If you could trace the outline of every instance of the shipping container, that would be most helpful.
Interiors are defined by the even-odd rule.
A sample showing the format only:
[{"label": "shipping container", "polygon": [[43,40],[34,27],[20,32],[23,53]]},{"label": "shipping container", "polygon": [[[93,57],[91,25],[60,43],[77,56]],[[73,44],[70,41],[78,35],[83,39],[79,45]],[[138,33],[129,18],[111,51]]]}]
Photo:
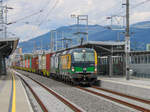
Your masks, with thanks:
[{"label": "shipping container", "polygon": [[50,71],[50,58],[51,54],[46,54],[46,69],[49,73]]},{"label": "shipping container", "polygon": [[39,68],[39,72],[38,70],[39,74],[46,75],[46,55],[42,54],[44,55],[38,55],[38,59],[39,65],[38,63]]},{"label": "shipping container", "polygon": [[30,67],[29,67],[31,70],[32,66],[32,57],[30,57]]},{"label": "shipping container", "polygon": [[23,68],[25,68],[25,60],[23,60]]},{"label": "shipping container", "polygon": [[23,60],[20,60],[20,67],[23,67]]},{"label": "shipping container", "polygon": [[35,57],[35,66],[36,72],[39,68],[38,67],[39,63],[38,62],[38,57]]},{"label": "shipping container", "polygon": [[28,68],[30,68],[30,58],[26,59],[28,60]]},{"label": "shipping container", "polygon": [[32,58],[32,63],[31,68],[34,69],[35,69],[35,65],[36,61],[35,63],[35,57]]},{"label": "shipping container", "polygon": [[28,59],[26,59],[26,68],[28,68]]},{"label": "shipping container", "polygon": [[38,67],[40,71],[42,68],[42,63],[41,58],[42,60],[42,55],[38,55],[38,64],[39,62]]},{"label": "shipping container", "polygon": [[42,70],[46,70],[46,55],[42,55],[41,62]]},{"label": "shipping container", "polygon": [[55,58],[56,56],[57,55],[53,54],[50,59],[51,60],[50,67],[51,68],[50,71],[51,73],[55,73]]},{"label": "shipping container", "polygon": [[25,68],[27,68],[27,60],[25,58]]},{"label": "shipping container", "polygon": [[38,71],[38,57],[33,57],[32,60],[32,66],[31,64],[33,71],[34,69],[34,72]]},{"label": "shipping container", "polygon": [[49,78],[50,74],[50,64],[51,58],[50,60],[52,53],[50,54],[51,53],[47,54],[46,55],[46,74]]}]

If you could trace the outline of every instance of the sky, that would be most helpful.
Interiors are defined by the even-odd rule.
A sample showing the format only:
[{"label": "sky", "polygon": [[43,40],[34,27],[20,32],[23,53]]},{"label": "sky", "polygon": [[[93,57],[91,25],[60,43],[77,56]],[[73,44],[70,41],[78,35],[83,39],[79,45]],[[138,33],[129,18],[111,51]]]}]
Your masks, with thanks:
[{"label": "sky", "polygon": [[[110,20],[107,20],[106,18],[113,15],[125,15],[125,6],[121,6],[123,5],[121,4],[126,2],[126,0],[2,0],[4,1],[4,5],[8,5],[6,6],[11,7],[14,9],[8,11],[8,23],[11,22],[17,22],[8,26],[8,32],[10,32],[16,34],[16,36],[20,38],[20,41],[25,41],[35,37],[43,34],[51,30],[53,30],[61,26],[66,26],[70,25],[75,24],[76,20],[75,18],[71,18],[71,14],[80,15],[88,15],[89,19],[89,24],[110,25]],[[143,21],[149,21],[150,19],[150,0],[130,0],[130,24],[132,24]],[[135,7],[136,5],[144,1],[149,1],[144,4],[140,5],[137,7]]]}]

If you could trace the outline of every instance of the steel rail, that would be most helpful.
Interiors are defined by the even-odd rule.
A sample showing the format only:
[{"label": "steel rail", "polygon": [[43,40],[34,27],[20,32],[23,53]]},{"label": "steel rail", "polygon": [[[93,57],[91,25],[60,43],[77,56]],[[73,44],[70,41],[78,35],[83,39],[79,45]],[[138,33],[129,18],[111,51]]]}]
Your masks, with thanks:
[{"label": "steel rail", "polygon": [[31,87],[21,76],[17,75],[19,78],[20,76],[20,78],[26,85],[30,90],[33,95],[37,101],[41,108],[44,112],[48,112],[48,110],[45,106],[37,95],[33,90]]},{"label": "steel rail", "polygon": [[82,112],[82,110],[81,110],[75,106],[65,99],[59,95],[55,92],[51,90],[47,87],[41,83],[28,76],[23,75],[26,77],[27,77],[41,86],[45,89],[51,94],[53,95],[65,104],[69,107],[75,112]]},{"label": "steel rail", "polygon": [[84,88],[77,86],[76,88],[80,89],[81,90],[85,91],[89,93],[91,93],[95,95],[103,97],[112,101],[114,101],[118,103],[122,104],[131,108],[144,112],[150,112],[150,110],[142,107],[140,106],[135,105],[121,100],[116,98],[114,98],[110,96],[105,95],[101,93],[97,92]]},{"label": "steel rail", "polygon": [[150,101],[148,100],[142,99],[137,97],[131,96],[121,93],[114,91],[106,89],[100,87],[92,86],[92,88],[99,90],[100,90],[114,94],[124,97],[135,100],[140,102],[145,103],[150,105]]},{"label": "steel rail", "polygon": [[35,80],[30,77],[27,78],[29,78],[36,82],[37,83],[44,88],[50,93],[54,95],[54,96],[60,100],[74,111],[77,112],[82,112],[80,109],[76,107],[65,99],[63,98],[59,95],[45,86],[41,83]]}]

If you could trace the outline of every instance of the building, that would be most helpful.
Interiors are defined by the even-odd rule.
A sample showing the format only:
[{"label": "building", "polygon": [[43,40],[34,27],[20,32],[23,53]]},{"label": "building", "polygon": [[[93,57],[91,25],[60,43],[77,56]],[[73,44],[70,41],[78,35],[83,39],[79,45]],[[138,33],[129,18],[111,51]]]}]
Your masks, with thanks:
[{"label": "building", "polygon": [[150,51],[150,44],[146,44],[146,51]]}]

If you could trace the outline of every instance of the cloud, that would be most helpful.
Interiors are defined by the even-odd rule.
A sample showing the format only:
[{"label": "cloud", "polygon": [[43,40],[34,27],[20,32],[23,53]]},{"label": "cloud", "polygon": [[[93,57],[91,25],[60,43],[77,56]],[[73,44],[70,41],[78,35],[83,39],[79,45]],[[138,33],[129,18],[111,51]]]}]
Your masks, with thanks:
[{"label": "cloud", "polygon": [[[107,16],[116,15],[123,10],[125,13],[125,8],[126,7],[122,8],[122,0],[71,0],[50,0],[52,1],[46,0],[7,0],[6,2],[8,6],[10,6],[14,8],[13,10],[9,10],[8,15],[8,20],[9,22],[17,20],[24,17],[28,15],[30,15],[44,8],[45,9],[43,13],[38,14],[27,19],[21,21],[16,24],[10,26],[9,30],[16,33],[20,36],[22,40],[25,40],[36,36],[44,33],[45,32],[63,25],[68,25],[73,24],[75,23],[75,19],[73,19],[69,16],[72,14],[77,14],[77,15],[81,14],[88,15],[89,17],[89,23],[92,24],[100,24],[105,25],[109,22],[105,20]],[[131,24],[137,22],[146,20],[150,20],[150,2],[130,10],[131,18]],[[131,7],[145,0],[133,0],[129,2],[131,3]],[[40,27],[39,23],[42,23]],[[25,24],[27,22],[30,24]],[[123,0],[124,4],[125,0]]]},{"label": "cloud", "polygon": [[44,34],[48,32],[48,30],[40,29],[39,27],[32,25],[22,25],[19,27],[14,28],[16,29],[8,29],[12,31],[10,32],[17,32],[17,37],[18,35],[21,41],[25,41],[37,36]]},{"label": "cloud", "polygon": [[134,23],[142,21],[149,21],[150,19],[150,12],[136,12],[131,15],[131,20],[130,18],[132,24],[133,23]]},{"label": "cloud", "polygon": [[63,17],[64,13],[65,15],[68,14],[86,14],[91,15],[93,12],[94,14],[98,12],[101,13],[111,9],[114,5],[116,5],[118,0],[107,0],[103,1],[97,0],[81,0],[83,1],[79,0],[60,0],[61,2],[59,6],[59,9],[58,9]]},{"label": "cloud", "polygon": [[[109,15],[108,12],[112,9],[118,5],[117,2],[119,0],[107,0],[103,1],[97,0],[81,0],[83,1],[79,0],[60,0],[59,7],[55,9],[51,15],[50,13],[49,19],[54,20],[61,21],[63,23],[64,21],[68,21],[68,24],[71,24],[71,21],[73,25],[76,22],[72,22],[72,20],[70,16],[71,14],[80,15],[88,15],[89,17],[89,21],[97,21],[99,24],[100,22],[99,21],[101,21],[106,18],[106,14]],[[105,17],[102,16],[104,16],[105,14]],[[66,22],[65,23],[66,25]],[[102,22],[101,23],[104,23]]]}]

